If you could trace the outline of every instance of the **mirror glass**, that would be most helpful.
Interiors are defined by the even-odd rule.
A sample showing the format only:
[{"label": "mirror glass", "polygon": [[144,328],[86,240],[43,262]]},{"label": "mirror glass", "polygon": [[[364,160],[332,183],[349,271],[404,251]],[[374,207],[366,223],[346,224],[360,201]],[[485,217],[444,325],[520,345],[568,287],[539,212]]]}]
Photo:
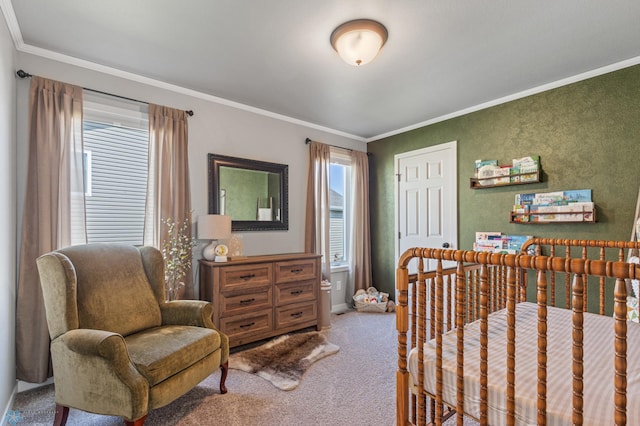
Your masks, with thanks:
[{"label": "mirror glass", "polygon": [[225,214],[232,217],[232,231],[288,230],[288,166],[280,164],[213,154],[209,154],[209,214]]}]

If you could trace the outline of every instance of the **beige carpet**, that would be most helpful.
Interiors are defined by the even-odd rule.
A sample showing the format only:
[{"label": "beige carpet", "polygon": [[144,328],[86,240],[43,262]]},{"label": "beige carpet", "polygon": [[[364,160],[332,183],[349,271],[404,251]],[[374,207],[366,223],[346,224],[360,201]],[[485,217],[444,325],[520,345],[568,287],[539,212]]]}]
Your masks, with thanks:
[{"label": "beige carpet", "polygon": [[[332,327],[324,332],[328,340],[341,348],[337,353],[317,361],[305,373],[298,387],[288,392],[279,391],[269,382],[258,376],[230,369],[227,381],[228,392],[225,396],[218,393],[219,373],[214,373],[194,389],[167,406],[150,412],[145,425],[223,425],[228,426],[263,425],[267,426],[306,425],[338,425],[389,426],[395,424],[395,373],[397,362],[397,335],[395,329],[395,317],[393,313],[359,313],[351,311],[342,315],[331,315]],[[50,425],[53,419],[54,402],[53,385],[17,394],[13,409],[21,418],[21,424],[38,425]],[[67,425],[85,425],[107,426],[123,424],[119,418],[94,415],[71,409]]]}]

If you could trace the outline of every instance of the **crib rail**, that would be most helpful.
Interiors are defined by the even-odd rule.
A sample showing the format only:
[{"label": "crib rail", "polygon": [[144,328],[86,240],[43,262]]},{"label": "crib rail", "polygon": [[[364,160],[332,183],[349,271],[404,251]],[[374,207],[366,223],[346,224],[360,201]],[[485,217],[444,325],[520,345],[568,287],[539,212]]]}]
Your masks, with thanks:
[{"label": "crib rail", "polygon": [[[526,254],[532,247],[537,255],[548,255],[552,257],[579,258],[586,260],[591,259],[625,261],[630,256],[637,256],[640,248],[640,242],[632,241],[581,240],[575,239],[533,238],[522,244],[521,253]],[[550,299],[550,306],[558,306],[570,309],[571,293],[571,282],[569,274],[554,272],[549,275],[550,287],[549,295]],[[598,297],[597,311],[593,310],[601,315],[612,314],[606,311],[607,299],[607,293],[605,292],[606,278],[602,276],[597,279]],[[564,303],[557,298],[562,289],[556,292],[556,287],[562,286],[564,282]],[[584,294],[584,310],[588,309],[588,293]],[[526,290],[526,275],[524,285]],[[627,292],[631,291],[628,285]],[[583,275],[583,279],[588,278]]]},{"label": "crib rail", "polygon": [[[583,315],[586,305],[586,288],[590,277],[612,281],[614,298],[613,307],[615,342],[615,418],[611,422],[617,425],[626,425],[626,279],[640,279],[639,265],[625,263],[622,256],[614,260],[519,254],[494,254],[469,251],[420,248],[414,248],[406,251],[400,258],[396,272],[398,352],[397,389],[397,424],[441,424],[448,416],[456,414],[456,423],[462,426],[464,410],[464,325],[479,319],[480,329],[480,417],[480,424],[487,424],[487,384],[487,351],[488,315],[498,309],[507,309],[507,400],[506,424],[512,425],[515,421],[515,305],[527,297],[527,273],[532,270],[536,277],[535,300],[538,307],[538,425],[546,425],[546,386],[547,310],[550,288],[547,274],[563,273],[573,278],[570,286],[570,308],[573,313],[573,424],[582,424],[583,394]],[[435,340],[436,372],[435,393],[428,394],[421,379],[416,381],[414,394],[409,398],[409,373],[407,369],[408,341],[411,348],[417,348],[419,361],[423,359],[423,342],[431,338]],[[450,330],[455,330],[457,340],[456,379],[456,405],[448,408],[443,401],[442,364],[442,334]],[[412,258],[418,258],[418,274],[409,276],[407,265]],[[421,272],[427,259],[437,260],[436,271]],[[443,261],[456,262],[456,268],[443,269]],[[422,362],[418,362],[419,377],[423,377]],[[430,408],[427,420],[427,404]],[[410,341],[406,335],[410,331]]]}]

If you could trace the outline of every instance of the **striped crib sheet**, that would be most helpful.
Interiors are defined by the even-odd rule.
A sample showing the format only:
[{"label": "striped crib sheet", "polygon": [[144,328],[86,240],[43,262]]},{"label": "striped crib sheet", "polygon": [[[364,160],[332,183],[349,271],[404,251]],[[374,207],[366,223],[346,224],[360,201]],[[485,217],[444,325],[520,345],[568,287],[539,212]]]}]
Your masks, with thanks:
[{"label": "striped crib sheet", "polygon": [[[606,425],[614,423],[614,323],[612,318],[593,314],[584,313],[584,425]],[[547,307],[547,425],[568,425],[572,424],[572,314],[571,310]],[[536,425],[537,419],[537,304],[522,302],[516,306],[516,425]],[[506,425],[506,309],[489,315],[488,372],[488,389],[489,425]],[[465,326],[464,364],[465,412],[472,417],[479,418],[480,361],[479,348],[480,329],[478,320]],[[628,322],[627,341],[628,348],[627,387],[627,414],[628,424],[640,424],[640,363],[635,362],[635,355],[640,353],[640,324]],[[443,397],[445,402],[456,407],[456,330],[443,334]],[[435,339],[424,343],[424,387],[431,394],[435,394]],[[417,384],[417,349],[411,351],[408,364],[412,382]]]}]

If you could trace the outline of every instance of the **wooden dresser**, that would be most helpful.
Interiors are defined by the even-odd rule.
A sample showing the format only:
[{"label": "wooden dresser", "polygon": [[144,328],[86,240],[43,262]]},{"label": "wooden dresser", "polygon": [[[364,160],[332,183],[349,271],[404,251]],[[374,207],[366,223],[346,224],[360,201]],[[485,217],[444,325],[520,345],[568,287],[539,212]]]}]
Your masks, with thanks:
[{"label": "wooden dresser", "polygon": [[312,326],[318,327],[318,301],[321,276],[320,255],[304,253],[252,256],[239,260],[234,260],[222,263],[200,260],[200,299],[212,302],[214,306],[213,323],[224,333],[228,335],[232,347]]}]

